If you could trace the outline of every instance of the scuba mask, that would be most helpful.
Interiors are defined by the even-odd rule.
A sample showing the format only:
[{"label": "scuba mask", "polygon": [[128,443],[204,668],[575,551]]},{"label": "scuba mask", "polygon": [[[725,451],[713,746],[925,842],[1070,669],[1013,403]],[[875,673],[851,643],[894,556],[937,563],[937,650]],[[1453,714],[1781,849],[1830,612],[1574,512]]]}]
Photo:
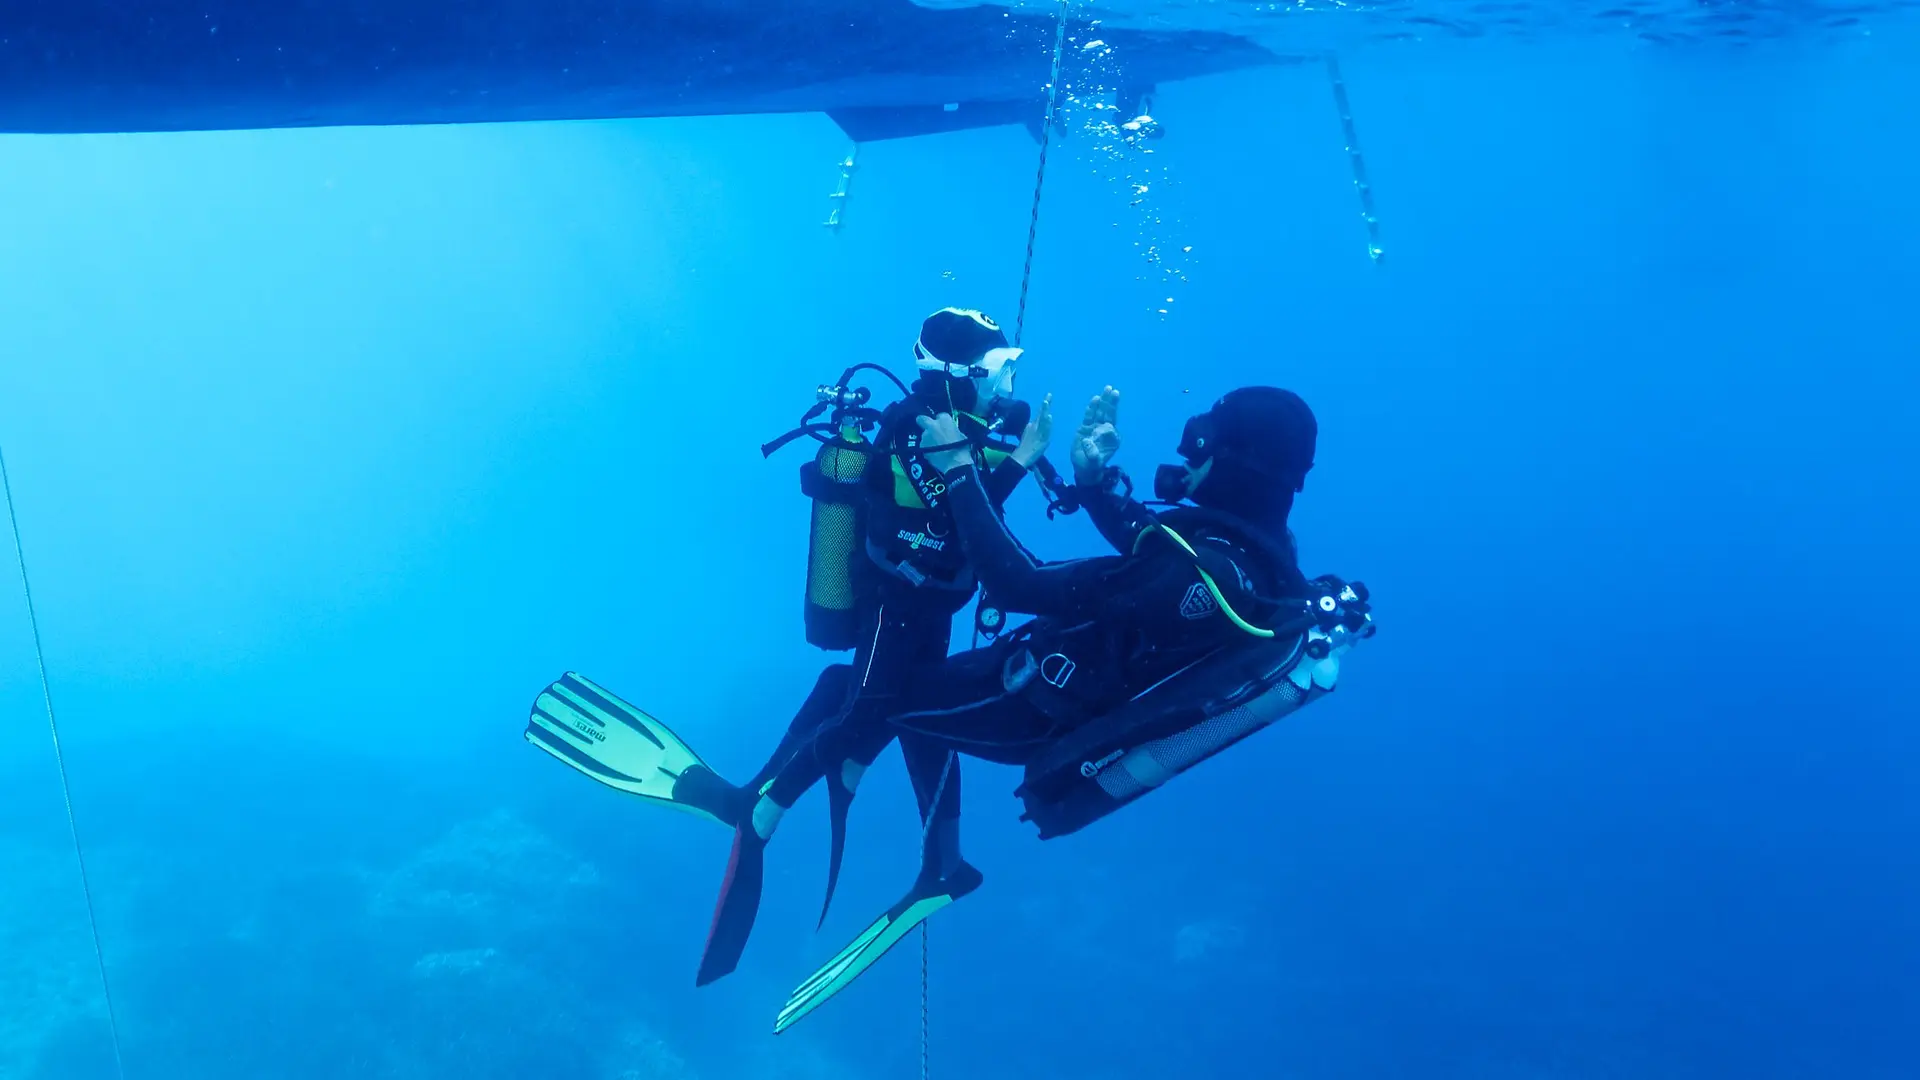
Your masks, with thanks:
[{"label": "scuba mask", "polygon": [[974,379],[983,402],[995,402],[1012,398],[1018,362],[1023,350],[1015,348],[996,348],[990,350],[966,370],[966,374]]},{"label": "scuba mask", "polygon": [[[991,426],[1005,411],[1012,402],[1018,361],[1024,350],[1008,347],[990,349],[972,364],[944,363],[919,344],[915,344],[916,365],[923,371],[940,372],[949,378],[947,399],[960,409],[976,411]],[[964,391],[956,382],[965,382]]]},{"label": "scuba mask", "polygon": [[[1009,346],[1005,335],[998,325],[983,313],[968,309],[948,308],[937,312],[925,322],[913,348],[916,365],[922,371],[939,372],[952,379],[972,379],[983,402],[1012,396],[1014,375],[1023,349]],[[961,362],[957,357],[972,358]]]}]

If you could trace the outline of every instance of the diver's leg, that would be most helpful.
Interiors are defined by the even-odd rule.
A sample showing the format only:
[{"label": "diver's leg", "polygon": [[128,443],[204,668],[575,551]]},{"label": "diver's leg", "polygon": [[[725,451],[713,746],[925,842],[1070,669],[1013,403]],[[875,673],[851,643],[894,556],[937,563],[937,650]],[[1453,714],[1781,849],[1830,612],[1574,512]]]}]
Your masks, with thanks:
[{"label": "diver's leg", "polygon": [[764,851],[785,811],[824,777],[830,757],[819,752],[818,744],[823,734],[836,729],[871,667],[876,643],[885,640],[885,609],[876,609],[852,665],[831,665],[822,673],[774,752],[742,793],[745,805],[737,815],[734,842],[695,982],[706,985],[736,969],[756,918],[764,877]]},{"label": "diver's leg", "polygon": [[1046,717],[1017,697],[982,702],[973,707],[952,712],[905,714],[892,718],[904,746],[909,738],[942,752],[949,751],[1005,765],[1023,765],[1058,736],[1058,728]]},{"label": "diver's leg", "polygon": [[[952,613],[920,603],[907,602],[891,605],[884,615],[845,709],[831,724],[823,726],[813,744],[813,753],[827,784],[830,833],[829,862],[821,925],[830,909],[845,851],[851,803],[861,778],[894,737],[887,717],[898,710],[912,672],[926,666],[927,659],[943,659],[949,640]],[[789,789],[778,793],[782,799],[796,797]]]},{"label": "diver's leg", "polygon": [[[961,786],[960,753],[971,749],[941,737],[945,729],[967,732],[982,725],[991,729],[1006,695],[1003,683],[1004,650],[989,648],[965,652],[922,667],[908,681],[911,688],[896,701],[900,707],[887,723],[898,740],[915,793],[923,828],[922,877],[944,879],[964,865],[960,844]],[[900,716],[938,718],[931,732],[919,731],[900,721]]]},{"label": "diver's leg", "polygon": [[[880,656],[832,733],[819,741],[819,754],[827,760],[833,806],[835,869],[844,837],[845,813],[858,781],[901,732],[889,721],[892,715],[921,708],[940,707],[971,695],[972,668],[947,663],[953,613],[937,606],[906,610],[896,604],[895,613],[906,612],[888,625],[886,654]],[[959,865],[959,764],[939,747],[902,742],[902,755],[918,801],[925,845],[923,865],[931,869]],[[930,816],[931,802],[938,796],[942,809],[937,819]]]},{"label": "diver's leg", "polygon": [[823,777],[850,793],[873,762],[895,736],[885,719],[902,708],[900,701],[912,674],[941,659],[947,646],[951,615],[925,612],[908,603],[894,602],[882,608],[846,674],[847,682],[840,704],[815,725],[811,736],[796,743],[787,761],[774,763],[764,789],[784,808],[790,808]]},{"label": "diver's leg", "polygon": [[942,606],[932,606],[916,611],[907,611],[888,627],[888,648],[868,674],[835,738],[827,741],[832,751],[841,758],[843,774],[855,779],[864,774],[899,734],[887,720],[893,715],[919,707],[917,703],[928,695],[942,699],[953,615]]},{"label": "diver's leg", "polygon": [[937,740],[917,733],[903,732],[899,737],[902,754],[917,799],[922,825],[922,876],[945,877],[962,863],[959,824],[961,801],[961,777],[959,756]]},{"label": "diver's leg", "polygon": [[763,788],[823,726],[833,720],[845,709],[854,684],[855,665],[836,664],[828,667],[820,675],[813,690],[804,701],[772,755],[746,786],[756,792]]},{"label": "diver's leg", "polygon": [[886,728],[884,717],[869,719],[857,714],[874,675],[902,666],[896,655],[902,638],[897,621],[884,605],[878,609],[851,667],[837,665],[823,673],[778,750],[746,793],[751,805],[740,814],[733,847],[696,981],[701,986],[735,970],[755,920],[763,883],[764,851],[784,813],[817,783],[827,779],[832,830],[828,891],[829,904],[844,850],[846,814],[859,773],[847,773],[848,760],[842,748],[851,732]]},{"label": "diver's leg", "polygon": [[918,754],[933,756],[951,751],[1003,764],[1020,765],[1059,735],[1057,725],[1018,694],[1006,691],[1003,676],[1005,650],[990,647],[953,656],[938,671],[916,685],[917,691],[890,720],[904,746],[912,739]]},{"label": "diver's leg", "polygon": [[[958,835],[959,798],[958,745],[937,734],[904,727],[889,715],[881,723],[895,732],[871,732],[861,723],[863,738],[848,748],[856,759],[869,760],[898,732],[927,829],[921,871],[907,894],[794,992],[776,1020],[776,1033],[788,1027],[840,991],[929,915],[980,888],[984,876],[960,857]],[[919,709],[908,716],[931,715],[961,731],[972,721],[989,721],[1006,705],[1001,675],[1005,650],[977,650],[935,663],[923,663],[901,680],[900,692],[886,700],[897,708]]]}]

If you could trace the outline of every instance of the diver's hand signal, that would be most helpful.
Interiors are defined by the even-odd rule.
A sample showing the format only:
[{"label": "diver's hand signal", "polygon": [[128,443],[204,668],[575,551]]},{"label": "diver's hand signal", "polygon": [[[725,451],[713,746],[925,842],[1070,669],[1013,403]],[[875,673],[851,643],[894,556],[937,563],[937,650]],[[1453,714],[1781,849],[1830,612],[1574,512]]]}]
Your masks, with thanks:
[{"label": "diver's hand signal", "polygon": [[1082,432],[1102,424],[1117,425],[1117,413],[1120,396],[1119,391],[1109,384],[1090,400],[1083,418]]},{"label": "diver's hand signal", "polygon": [[1050,446],[1053,421],[1051,410],[1051,394],[1043,398],[1037,413],[1022,432],[1017,446],[1011,455],[1022,467],[1031,469],[1036,461],[1042,457]]},{"label": "diver's hand signal", "polygon": [[1120,437],[1116,426],[1119,392],[1110,385],[1090,400],[1075,438],[1072,454],[1072,461],[1077,482],[1090,485],[1098,484],[1103,478],[1106,468],[1119,449]]}]

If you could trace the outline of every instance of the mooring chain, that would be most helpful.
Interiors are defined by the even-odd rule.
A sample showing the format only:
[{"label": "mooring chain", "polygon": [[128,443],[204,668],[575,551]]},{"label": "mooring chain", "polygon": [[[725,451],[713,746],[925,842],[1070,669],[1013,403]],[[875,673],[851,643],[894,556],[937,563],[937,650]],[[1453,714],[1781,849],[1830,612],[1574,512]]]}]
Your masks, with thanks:
[{"label": "mooring chain", "polygon": [[1377,263],[1383,259],[1384,253],[1373,194],[1359,142],[1345,83],[1336,58],[1330,54],[1325,57],[1325,63],[1340,122],[1353,180],[1361,205],[1361,215],[1368,234],[1368,252],[1370,259]]}]

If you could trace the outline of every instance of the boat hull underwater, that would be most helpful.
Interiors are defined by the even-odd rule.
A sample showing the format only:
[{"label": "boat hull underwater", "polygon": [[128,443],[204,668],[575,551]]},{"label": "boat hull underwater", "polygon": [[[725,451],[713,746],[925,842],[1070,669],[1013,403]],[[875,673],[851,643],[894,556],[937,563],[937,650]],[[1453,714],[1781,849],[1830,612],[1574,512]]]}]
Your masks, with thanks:
[{"label": "boat hull underwater", "polygon": [[[0,131],[20,133],[143,132],[824,112],[859,142],[1007,124],[1039,125],[1054,47],[1055,16],[1044,7],[1018,13],[991,6],[931,9],[903,0],[316,0],[276,4],[253,0],[0,0]],[[1118,105],[1132,107],[1163,82],[1282,62],[1284,58],[1235,35],[1209,32],[1101,30],[1098,35],[1112,50]]]}]

